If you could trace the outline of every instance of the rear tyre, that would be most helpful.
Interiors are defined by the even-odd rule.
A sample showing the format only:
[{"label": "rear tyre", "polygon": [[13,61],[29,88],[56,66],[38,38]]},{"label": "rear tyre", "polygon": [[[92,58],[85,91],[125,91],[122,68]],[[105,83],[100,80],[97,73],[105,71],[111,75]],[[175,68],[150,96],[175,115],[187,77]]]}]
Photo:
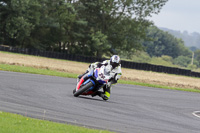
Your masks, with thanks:
[{"label": "rear tyre", "polygon": [[81,94],[86,91],[94,85],[92,84],[94,83],[90,82],[80,88],[79,90],[74,93],[74,97],[77,97]]}]

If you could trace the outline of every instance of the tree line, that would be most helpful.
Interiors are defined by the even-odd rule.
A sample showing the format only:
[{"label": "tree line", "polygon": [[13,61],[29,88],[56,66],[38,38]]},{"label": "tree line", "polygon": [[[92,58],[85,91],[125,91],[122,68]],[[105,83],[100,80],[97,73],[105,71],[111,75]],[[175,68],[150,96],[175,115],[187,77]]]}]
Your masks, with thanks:
[{"label": "tree line", "polygon": [[[190,47],[186,47],[183,40],[179,38],[177,38],[171,34],[160,29],[154,26],[150,26],[152,27],[149,27],[146,33],[149,40],[143,41],[143,43],[142,43],[148,55],[146,55],[146,61],[149,62],[150,58],[147,58],[148,56],[153,57],[160,57],[156,60],[162,62],[164,61],[168,63],[168,65],[172,65],[171,66],[175,65],[191,69],[196,69],[200,67],[200,49],[197,49],[194,51],[191,50]],[[155,61],[154,64],[156,63]]]},{"label": "tree line", "polygon": [[6,45],[25,48],[31,48],[43,50],[63,52],[70,54],[78,54],[101,57],[104,55],[127,53],[127,55],[143,48],[140,41],[145,39],[146,29],[153,23],[145,19],[153,14],[159,13],[161,9],[168,0],[90,0],[18,0],[0,0],[0,43]]},{"label": "tree line", "polygon": [[191,50],[195,51],[196,49],[200,49],[200,44],[199,46],[200,38],[200,33],[196,32],[189,33],[188,31],[183,31],[183,32],[175,30],[173,30],[165,28],[159,28],[161,29],[168,32],[178,38],[180,38],[184,41],[186,46],[190,47]]}]

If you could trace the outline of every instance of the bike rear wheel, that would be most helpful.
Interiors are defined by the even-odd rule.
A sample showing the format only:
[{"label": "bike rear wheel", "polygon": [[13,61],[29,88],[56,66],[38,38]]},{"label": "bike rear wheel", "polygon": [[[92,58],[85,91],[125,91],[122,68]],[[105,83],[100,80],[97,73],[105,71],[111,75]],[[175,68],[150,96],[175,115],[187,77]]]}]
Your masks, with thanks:
[{"label": "bike rear wheel", "polygon": [[80,88],[79,90],[74,93],[74,97],[78,97],[80,95],[84,92],[86,91],[94,85],[92,84],[94,83],[90,82]]}]

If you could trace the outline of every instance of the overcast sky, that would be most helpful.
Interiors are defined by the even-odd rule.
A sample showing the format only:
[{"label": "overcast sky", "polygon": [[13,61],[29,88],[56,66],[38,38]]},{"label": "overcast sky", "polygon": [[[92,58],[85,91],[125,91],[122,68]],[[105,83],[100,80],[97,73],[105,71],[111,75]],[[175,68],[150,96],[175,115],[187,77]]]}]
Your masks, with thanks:
[{"label": "overcast sky", "polygon": [[188,31],[189,33],[196,32],[200,33],[200,0],[168,0],[168,2],[162,8],[160,13],[156,15],[157,14],[152,15],[152,17],[148,19],[152,20],[157,27],[162,27],[174,30],[183,31]]}]

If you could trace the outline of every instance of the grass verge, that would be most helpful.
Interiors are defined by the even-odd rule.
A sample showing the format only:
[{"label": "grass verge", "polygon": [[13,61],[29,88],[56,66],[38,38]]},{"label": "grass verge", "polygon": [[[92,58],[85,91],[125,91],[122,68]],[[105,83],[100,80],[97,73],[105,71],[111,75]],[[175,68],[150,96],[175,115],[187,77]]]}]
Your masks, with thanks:
[{"label": "grass verge", "polygon": [[88,128],[71,125],[58,123],[53,122],[49,121],[41,120],[25,117],[21,115],[14,114],[3,112],[0,111],[0,133],[111,133],[111,132],[103,130],[89,129]]},{"label": "grass verge", "polygon": [[150,84],[146,83],[142,83],[130,81],[120,80],[119,83],[124,84],[136,85],[149,87],[160,88],[164,89],[177,90],[182,91],[193,92],[200,93],[200,90],[191,88],[181,88],[171,87],[159,85]]},{"label": "grass verge", "polygon": [[[62,72],[54,70],[45,69],[41,69],[32,67],[28,67],[15,65],[1,64],[0,65],[0,70],[6,71],[10,71],[26,73],[38,74],[45,75],[55,76],[64,77],[73,78],[77,78],[77,75],[79,74],[74,74],[70,73]],[[188,88],[189,89],[185,88],[178,88],[165,86],[159,85],[150,84],[146,83],[142,83],[131,81],[123,80],[119,80],[119,83],[123,84],[127,84],[143,86],[159,88],[175,90],[178,90],[192,92],[196,92],[200,93],[200,90],[196,89]]]},{"label": "grass verge", "polygon": [[61,77],[76,78],[77,76],[77,74],[74,74],[62,72],[53,70],[46,69],[42,69],[31,67],[20,66],[16,65],[0,64],[0,70],[7,71],[19,72],[26,73],[39,74],[44,75],[57,76]]}]

